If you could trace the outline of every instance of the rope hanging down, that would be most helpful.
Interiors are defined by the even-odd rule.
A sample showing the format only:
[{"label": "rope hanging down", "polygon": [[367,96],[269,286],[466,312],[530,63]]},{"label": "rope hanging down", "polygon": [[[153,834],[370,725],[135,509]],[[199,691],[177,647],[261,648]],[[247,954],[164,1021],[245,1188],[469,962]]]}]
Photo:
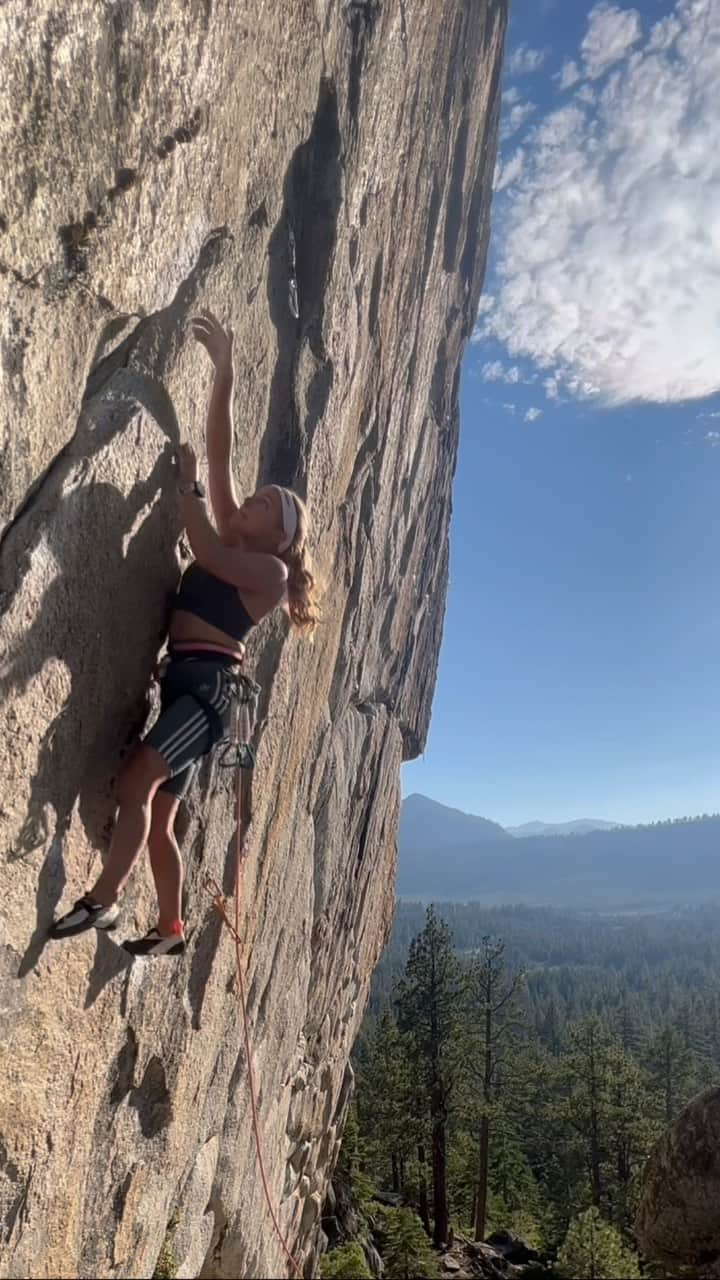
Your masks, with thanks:
[{"label": "rope hanging down", "polygon": [[[222,890],[215,879],[206,877],[205,885],[224,924],[234,941],[239,994],[241,1003],[251,1109],[257,1159],[266,1201],[276,1234],[291,1268],[291,1274],[299,1280],[303,1277],[301,1267],[293,1256],[282,1232],[270,1193],[263,1154],[258,1115],[257,1098],[252,1059],[244,973],[242,965],[239,908],[242,879],[243,849],[245,829],[244,816],[244,781],[246,772],[254,768],[255,758],[251,743],[254,719],[260,687],[243,674],[238,677],[238,699],[233,738],[223,752],[220,761],[221,767],[237,767],[237,815],[234,923],[230,920]],[[235,753],[234,759],[225,760],[233,749]]]}]

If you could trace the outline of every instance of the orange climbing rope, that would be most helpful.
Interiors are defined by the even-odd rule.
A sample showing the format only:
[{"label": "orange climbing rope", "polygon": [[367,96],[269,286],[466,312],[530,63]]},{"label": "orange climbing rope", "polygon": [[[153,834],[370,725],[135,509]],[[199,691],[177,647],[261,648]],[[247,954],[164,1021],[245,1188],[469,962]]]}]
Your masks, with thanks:
[{"label": "orange climbing rope", "polygon": [[243,1019],[244,1036],[253,1126],[257,1158],[266,1201],[275,1231],[295,1277],[302,1279],[301,1267],[293,1256],[283,1235],[272,1201],[265,1168],[259,1124],[254,1075],[252,1061],[245,983],[242,965],[239,910],[242,876],[244,831],[243,816],[243,790],[244,768],[238,764],[236,866],[234,925],[228,917],[225,899],[219,886],[215,880],[207,878],[206,885],[213,898],[217,910],[234,940],[237,972]]}]

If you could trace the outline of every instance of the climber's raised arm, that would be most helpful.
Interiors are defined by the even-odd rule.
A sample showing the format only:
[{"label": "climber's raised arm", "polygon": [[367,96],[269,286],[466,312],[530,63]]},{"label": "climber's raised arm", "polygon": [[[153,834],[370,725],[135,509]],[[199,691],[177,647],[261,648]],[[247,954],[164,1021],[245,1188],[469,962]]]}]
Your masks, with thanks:
[{"label": "climber's raised arm", "polygon": [[182,506],[182,515],[191,549],[198,564],[209,573],[234,586],[241,592],[261,597],[265,608],[271,608],[284,597],[288,577],[288,567],[277,555],[225,545],[208,518],[200,486],[195,492],[192,488],[198,482],[198,468],[195,453],[190,444],[182,443],[178,450],[178,476]]},{"label": "climber's raised arm", "polygon": [[206,349],[213,363],[215,371],[207,418],[206,443],[210,499],[219,534],[222,538],[228,531],[229,522],[239,509],[233,482],[231,461],[232,457],[233,431],[231,412],[233,381],[232,351],[233,335],[231,330],[225,331],[211,312],[206,311],[192,319],[192,334]]}]

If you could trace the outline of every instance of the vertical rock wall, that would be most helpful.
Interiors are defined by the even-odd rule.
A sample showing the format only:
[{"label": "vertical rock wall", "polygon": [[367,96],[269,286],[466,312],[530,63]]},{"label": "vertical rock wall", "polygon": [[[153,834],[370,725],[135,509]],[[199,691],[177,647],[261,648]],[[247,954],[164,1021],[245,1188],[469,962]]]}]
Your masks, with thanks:
[{"label": "vertical rock wall", "polygon": [[[267,1166],[283,1229],[311,1275],[321,1200],[335,1160],[352,1083],[348,1057],[392,912],[400,762],[419,753],[427,732],[447,587],[449,501],[457,448],[459,362],[474,319],[485,264],[506,0],[296,0],[292,3],[179,0],[9,0],[1,9],[0,337],[3,375],[0,427],[0,850],[4,862],[0,917],[1,1078],[0,1271],[5,1277],[151,1276],[166,1236],[181,1277],[278,1276],[286,1272],[256,1169],[233,956],[202,884],[209,873],[233,891],[233,777],[208,763],[180,816],[191,942],[182,963],[141,964],[100,934],[46,946],[43,935],[55,909],[75,898],[98,867],[113,817],[112,780],[149,711],[145,693],[186,548],[173,495],[171,453],[182,435],[201,452],[210,368],[186,330],[193,310],[208,305],[236,330],[236,473],[240,490],[272,478],[307,494],[317,556],[328,580],[324,626],[310,645],[273,620],[255,635],[249,662],[264,688],[242,910],[254,1053]],[[125,929],[145,929],[153,918],[149,874],[141,867],[126,897]],[[294,243],[299,316],[289,305]]]}]

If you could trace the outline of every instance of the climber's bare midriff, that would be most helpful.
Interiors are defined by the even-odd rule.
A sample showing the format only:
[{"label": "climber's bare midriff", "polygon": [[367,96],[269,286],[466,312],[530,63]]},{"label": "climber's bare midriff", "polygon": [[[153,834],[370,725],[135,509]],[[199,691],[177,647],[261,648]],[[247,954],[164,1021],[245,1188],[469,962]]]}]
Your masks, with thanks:
[{"label": "climber's bare midriff", "polygon": [[223,646],[239,653],[244,652],[244,645],[235,638],[190,612],[176,608],[171,615],[169,631],[169,637],[170,643],[196,643],[201,646],[204,642]]}]

